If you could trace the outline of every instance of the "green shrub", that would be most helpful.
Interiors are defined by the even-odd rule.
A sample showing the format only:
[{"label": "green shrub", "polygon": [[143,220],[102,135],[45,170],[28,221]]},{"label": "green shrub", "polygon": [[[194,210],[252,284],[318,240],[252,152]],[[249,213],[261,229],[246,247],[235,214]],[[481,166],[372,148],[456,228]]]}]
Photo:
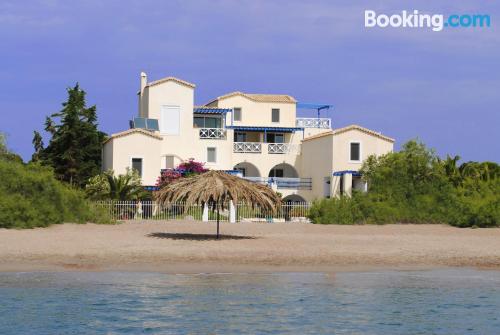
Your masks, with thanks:
[{"label": "green shrub", "polygon": [[443,162],[433,152],[417,141],[410,141],[404,145],[402,151],[377,157],[371,155],[363,165],[361,171],[369,186],[369,192],[365,194],[354,193],[352,198],[345,197],[321,200],[314,203],[309,216],[314,223],[327,224],[345,224],[368,223],[378,224],[393,223],[444,223],[459,227],[493,227],[500,226],[500,166],[491,162],[468,162],[457,167],[458,156],[454,158],[449,157]]},{"label": "green shrub", "polygon": [[457,194],[456,207],[450,209],[450,213],[448,223],[455,226],[462,227],[491,227],[500,226],[500,179],[499,178],[489,181],[469,181],[464,184],[464,187],[458,189]]},{"label": "green shrub", "polygon": [[356,200],[345,197],[338,198],[324,199],[313,202],[309,213],[309,217],[312,222],[322,224],[329,224],[333,223],[338,224],[351,224],[360,223],[362,220],[362,215]]},{"label": "green shrub", "polygon": [[65,222],[71,222],[80,223],[92,221],[98,221],[103,224],[111,220],[95,209],[85,198],[83,192],[72,188],[56,180],[51,170],[36,164],[25,164],[0,159],[0,228],[25,228],[44,227]]}]

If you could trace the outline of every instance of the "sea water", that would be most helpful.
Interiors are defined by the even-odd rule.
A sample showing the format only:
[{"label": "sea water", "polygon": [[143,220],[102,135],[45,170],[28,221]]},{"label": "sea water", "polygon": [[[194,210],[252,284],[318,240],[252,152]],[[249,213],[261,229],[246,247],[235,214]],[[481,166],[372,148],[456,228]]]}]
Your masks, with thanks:
[{"label": "sea water", "polygon": [[124,272],[0,273],[0,334],[249,334],[500,334],[500,272],[456,269],[424,271],[387,271],[339,273],[204,274],[194,275]]}]

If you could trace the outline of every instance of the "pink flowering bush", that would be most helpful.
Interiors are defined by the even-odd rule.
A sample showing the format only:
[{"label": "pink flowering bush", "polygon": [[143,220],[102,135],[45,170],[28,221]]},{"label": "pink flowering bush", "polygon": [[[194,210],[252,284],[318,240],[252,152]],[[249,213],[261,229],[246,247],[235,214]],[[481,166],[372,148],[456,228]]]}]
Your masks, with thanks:
[{"label": "pink flowering bush", "polygon": [[209,170],[204,167],[204,163],[198,162],[191,158],[187,161],[182,162],[177,168],[173,169],[168,169],[162,170],[161,174],[158,178],[156,183],[156,187],[161,188],[175,180],[184,177],[188,177],[194,175],[200,174]]},{"label": "pink flowering bush", "polygon": [[192,158],[191,158],[187,161],[183,162],[178,166],[176,170],[181,173],[182,176],[185,177],[195,174],[200,174],[208,171],[209,170],[204,167],[204,163],[198,162],[197,162]]}]

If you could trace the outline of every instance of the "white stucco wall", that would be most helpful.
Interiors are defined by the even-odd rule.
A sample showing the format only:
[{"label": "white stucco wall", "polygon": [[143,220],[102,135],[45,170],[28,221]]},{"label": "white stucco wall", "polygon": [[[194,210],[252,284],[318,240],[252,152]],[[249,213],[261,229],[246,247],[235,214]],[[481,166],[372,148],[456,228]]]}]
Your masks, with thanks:
[{"label": "white stucco wall", "polygon": [[[219,100],[218,105],[219,108],[234,108],[238,107],[242,109],[242,114],[241,121],[233,121],[233,125],[238,126],[256,126],[279,127],[295,127],[296,107],[296,103],[279,103],[257,102],[251,100],[243,96],[236,95],[231,97]],[[280,118],[279,122],[272,122],[272,109],[274,108],[280,109]],[[228,115],[228,125],[231,125],[231,121],[234,118],[230,112]]]},{"label": "white stucco wall", "polygon": [[160,173],[161,163],[161,144],[162,140],[139,133],[132,133],[127,135],[113,138],[104,144],[103,153],[104,151],[104,169],[110,169],[114,170],[115,174],[124,174],[127,167],[131,168],[132,158],[142,158],[142,183],[145,185],[154,185]]},{"label": "white stucco wall", "polygon": [[[353,129],[333,136],[333,149],[334,153],[333,158],[333,167],[334,171],[351,170],[359,170],[364,160],[371,155],[381,155],[393,151],[393,142],[382,139],[378,137],[356,129]],[[350,162],[350,142],[359,142],[361,145],[361,162]]]},{"label": "white stucco wall", "polygon": [[[361,167],[364,160],[371,155],[381,155],[393,151],[393,142],[357,129],[353,129],[340,133],[331,132],[322,136],[311,139],[305,139],[302,144],[302,168],[301,175],[311,174],[313,182],[313,189],[310,195],[305,195],[310,199],[323,197],[325,178],[331,176],[333,172],[349,170],[358,171]],[[350,161],[350,142],[360,142],[361,154],[359,163]],[[340,176],[330,178],[330,196],[338,195],[340,191]],[[351,194],[352,176],[346,173],[344,181],[344,188],[347,194]]]},{"label": "white stucco wall", "polygon": [[321,137],[311,140],[304,140],[302,144],[302,164],[301,175],[313,178],[312,179],[312,190],[308,192],[304,192],[304,195],[307,200],[311,200],[324,197],[324,177],[330,177],[333,169],[333,146],[332,135]]},{"label": "white stucco wall", "polygon": [[[355,128],[338,134],[325,129],[310,128],[305,130],[305,134],[298,132],[285,134],[285,142],[294,146],[292,152],[285,154],[268,154],[268,143],[264,143],[264,133],[248,132],[247,141],[261,142],[262,153],[238,153],[233,150],[234,130],[226,129],[226,139],[200,139],[199,128],[193,128],[193,114],[194,88],[175,81],[169,80],[156,85],[146,86],[139,103],[141,107],[140,116],[158,119],[161,125],[161,109],[164,105],[179,106],[180,114],[178,135],[155,133],[159,139],[138,132],[113,138],[103,146],[103,169],[113,168],[117,173],[123,173],[131,164],[131,157],[143,158],[143,184],[154,185],[161,169],[166,168],[166,156],[173,156],[175,167],[183,160],[192,158],[198,161],[205,162],[208,169],[231,170],[239,163],[250,163],[257,169],[260,177],[267,177],[271,169],[280,164],[288,164],[285,170],[294,169],[300,178],[312,178],[313,190],[279,190],[283,195],[296,194],[307,200],[324,197],[325,191],[325,178],[330,178],[333,171],[352,170],[359,170],[361,163],[349,161],[350,142],[357,141],[361,144],[361,161],[365,159],[371,154],[381,155],[393,150],[393,143],[373,134]],[[242,108],[242,122],[232,122],[236,126],[295,127],[296,113],[295,103],[271,103],[257,102],[240,95],[218,100],[218,108]],[[207,150],[210,146],[216,149],[217,162],[207,163]],[[273,108],[280,108],[280,122],[273,123],[271,119]],[[333,177],[330,186],[330,195],[335,195],[335,181]],[[226,117],[226,125],[231,125],[232,114],[228,113]],[[327,134],[313,139],[306,138],[320,133]]]}]

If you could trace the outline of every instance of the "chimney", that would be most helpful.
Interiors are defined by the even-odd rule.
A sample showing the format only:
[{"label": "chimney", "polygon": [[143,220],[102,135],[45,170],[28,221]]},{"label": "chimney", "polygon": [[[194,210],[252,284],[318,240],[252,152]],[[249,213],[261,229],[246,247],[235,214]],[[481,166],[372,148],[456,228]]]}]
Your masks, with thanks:
[{"label": "chimney", "polygon": [[140,94],[142,97],[146,84],[147,86],[147,76],[145,72],[141,72],[140,85]]},{"label": "chimney", "polygon": [[138,97],[139,107],[139,117],[146,117],[147,112],[146,111],[146,106],[145,106],[147,102],[143,101],[143,98],[144,90],[147,84],[147,76],[145,72],[141,72],[140,77],[140,92]]}]

